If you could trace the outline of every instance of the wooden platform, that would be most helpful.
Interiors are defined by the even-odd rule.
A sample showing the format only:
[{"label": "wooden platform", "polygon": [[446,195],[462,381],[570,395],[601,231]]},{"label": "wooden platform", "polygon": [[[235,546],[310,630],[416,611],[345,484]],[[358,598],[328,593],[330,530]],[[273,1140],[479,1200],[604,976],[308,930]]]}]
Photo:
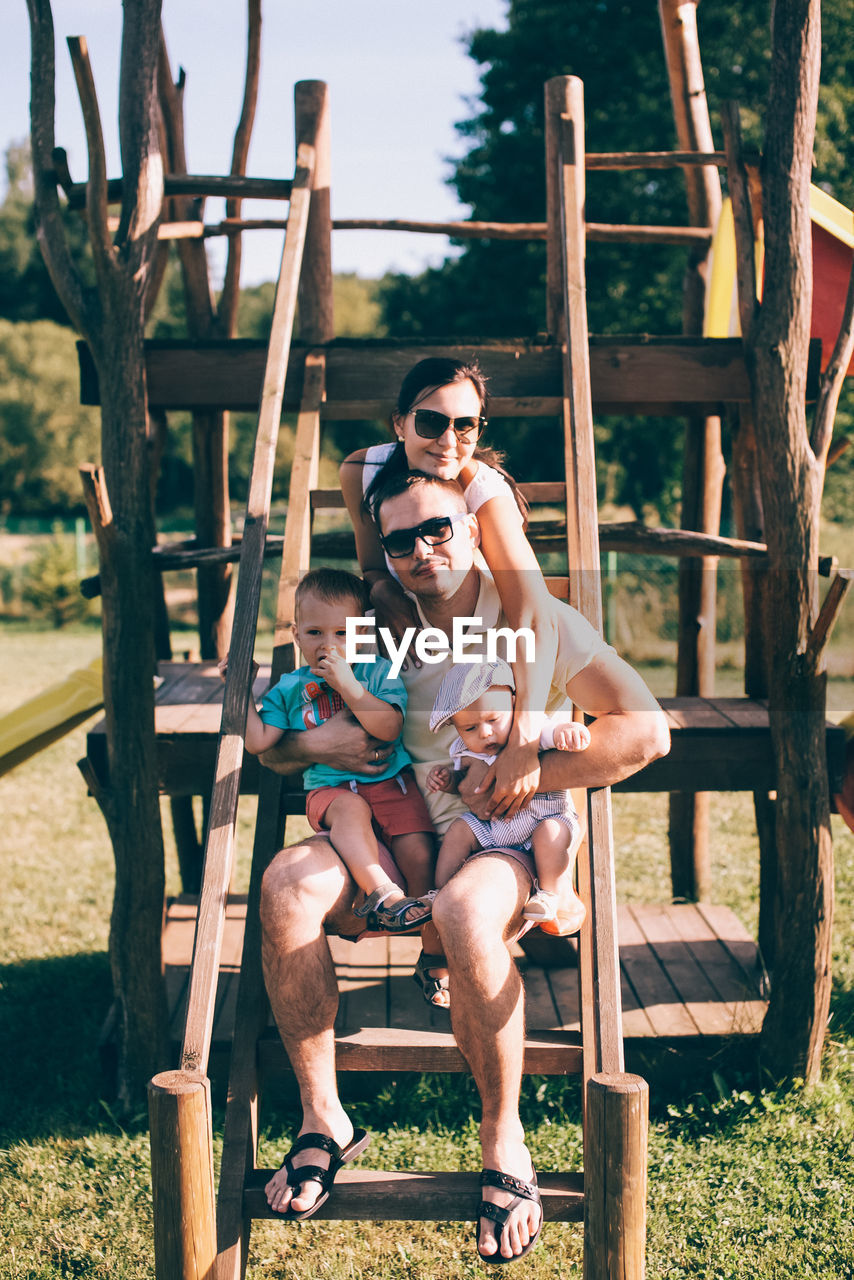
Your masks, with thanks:
[{"label": "wooden platform", "polygon": [[[755,943],[731,911],[721,906],[688,905],[620,907],[619,928],[624,1034],[627,1040],[657,1039],[683,1041],[758,1035],[765,1010]],[[411,974],[421,945],[417,937],[369,937],[356,944],[338,938],[330,939],[342,996],[337,1027],[339,1066],[356,1070],[369,1067],[368,1042],[376,1043],[377,1033],[387,1029],[389,1042],[400,1046],[396,1069],[432,1070],[432,1050],[445,1050],[449,1041],[448,1015],[425,1004]],[[529,1034],[528,1069],[546,1071],[554,1056],[578,1045],[579,1017],[577,970],[573,967],[543,969],[533,965],[517,947],[518,962],[526,985]],[[163,941],[172,1038],[180,1042],[197,903],[187,895],[170,902]],[[214,1047],[222,1051],[230,1045],[246,907],[245,898],[236,896],[229,899],[213,1035]],[[261,1044],[262,1065],[281,1065],[282,1051],[273,1032]],[[460,1056],[457,1070],[467,1069]]]},{"label": "wooden platform", "polygon": [[[669,722],[672,744],[670,754],[613,788],[624,791],[682,791],[773,790],[776,784],[766,704],[746,698],[671,698],[659,699]],[[161,792],[170,795],[210,794],[221,714],[223,687],[215,663],[160,662],[155,715]],[[827,724],[827,752],[831,793],[840,789],[845,753],[844,731],[840,726]],[[87,753],[101,782],[108,782],[104,721],[98,722],[87,735]],[[245,756],[240,787],[247,794],[257,794],[260,765],[253,756]],[[297,785],[286,799],[288,813],[303,812],[303,790]],[[255,681],[255,693],[259,698],[269,684],[269,666],[262,666]]]}]

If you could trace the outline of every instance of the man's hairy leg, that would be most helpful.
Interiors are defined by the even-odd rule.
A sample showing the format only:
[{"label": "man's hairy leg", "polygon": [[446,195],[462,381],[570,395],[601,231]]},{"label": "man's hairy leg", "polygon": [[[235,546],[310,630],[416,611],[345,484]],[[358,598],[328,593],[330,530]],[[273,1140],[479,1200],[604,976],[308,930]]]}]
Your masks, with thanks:
[{"label": "man's hairy leg", "polygon": [[[351,908],[356,886],[327,838],[316,837],[279,853],[265,872],[261,895],[262,959],[265,982],[273,1014],[299,1086],[304,1118],[299,1133],[318,1132],[328,1135],[344,1148],[352,1139],[354,1129],[339,1100],[335,1069],[334,1023],[338,1006],[338,992],[334,968],[323,924],[347,919],[353,932]],[[287,1186],[285,1170],[279,1170],[265,1187],[269,1206],[282,1213],[290,1206],[299,1213],[311,1207],[321,1193],[318,1182],[309,1180],[297,1188]],[[296,1154],[294,1166],[315,1164],[325,1168],[330,1159],[328,1152],[312,1148]]]},{"label": "man's hairy leg", "polygon": [[[521,926],[521,911],[530,891],[530,878],[518,863],[507,856],[495,855],[471,858],[441,891],[434,902],[434,918],[449,962],[452,1026],[457,1043],[469,1063],[480,1094],[482,1109],[480,1132],[484,1168],[495,1169],[530,1182],[533,1172],[518,1111],[524,1049],[524,1003],[521,979],[507,944]],[[541,1209],[525,1199],[515,1207],[501,1237],[500,1253],[507,1258],[519,1254],[540,1225]],[[477,1246],[484,1257],[496,1252],[492,1225],[484,1222]],[[484,1186],[482,1196],[505,1208],[514,1198],[511,1193]]]}]

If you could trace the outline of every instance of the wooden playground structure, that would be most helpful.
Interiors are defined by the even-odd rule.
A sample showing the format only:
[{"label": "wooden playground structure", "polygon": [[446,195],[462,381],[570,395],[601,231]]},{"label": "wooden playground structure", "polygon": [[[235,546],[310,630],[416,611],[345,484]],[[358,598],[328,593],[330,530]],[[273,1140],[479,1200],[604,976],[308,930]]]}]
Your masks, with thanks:
[{"label": "wooden playground structure", "polygon": [[[623,784],[622,788],[671,792],[671,867],[676,904],[617,910],[608,788],[587,795],[587,839],[578,860],[579,891],[589,907],[574,969],[541,968],[534,948],[522,957],[529,1008],[526,1071],[581,1076],[584,1100],[584,1169],[539,1174],[546,1221],[584,1221],[584,1273],[587,1280],[639,1279],[644,1273],[647,1095],[645,1081],[625,1072],[623,1038],[704,1039],[757,1033],[765,1006],[758,949],[731,914],[710,904],[705,798],[711,790],[741,789],[765,796],[776,784],[767,708],[748,634],[748,683],[743,700],[714,697],[713,566],[720,555],[739,559],[746,573],[767,559],[767,547],[751,533],[747,487],[741,489],[739,539],[719,538],[721,409],[746,407],[751,391],[738,338],[590,339],[587,330],[584,264],[587,238],[692,244],[700,260],[711,240],[725,153],[712,150],[694,62],[665,32],[680,151],[585,155],[582,84],[570,76],[546,84],[546,222],[540,225],[359,223],[450,234],[543,239],[547,251],[546,336],[535,340],[411,343],[335,339],[332,311],[331,232],[357,225],[330,217],[329,102],[320,81],[296,86],[296,162],[292,180],[166,177],[166,195],[253,194],[288,202],[286,235],[268,344],[211,338],[147,344],[148,409],[154,417],[181,408],[201,413],[260,406],[249,497],[240,541],[154,551],[159,570],[240,563],[225,694],[210,662],[172,663],[163,640],[155,717],[159,788],[171,800],[183,870],[193,864],[192,798],[210,793],[201,890],[170,905],[164,943],[173,1025],[181,1043],[178,1069],[157,1075],[149,1087],[158,1280],[239,1279],[245,1270],[252,1218],[270,1216],[261,1188],[272,1172],[256,1166],[259,1107],[265,1081],[288,1067],[277,1037],[271,1035],[260,965],[259,895],[262,872],[283,841],[285,816],[302,812],[303,792],[243,757],[243,735],[265,557],[281,556],[272,668],[261,673],[263,683],[294,667],[294,590],[321,541],[312,537],[315,512],[342,508],[341,494],[317,487],[322,424],[386,416],[404,372],[424,354],[476,354],[489,376],[495,418],[546,416],[555,419],[555,481],[522,485],[534,511],[530,540],[537,550],[565,549],[567,570],[548,585],[602,629],[599,547],[676,555],[680,561],[680,634],[677,695],[664,701],[674,744],[670,755]],[[466,1071],[452,1038],[400,991],[410,939],[334,950],[344,996],[336,1040],[341,1071]],[[672,414],[687,417],[681,530],[658,530],[597,522],[593,412]],[[474,1219],[479,1192],[475,1173],[344,1170],[319,1218]],[[586,169],[681,167],[688,181],[692,225],[681,228],[601,227],[584,221]],[[269,531],[270,492],[282,410],[298,412],[287,519],[281,539]],[[250,888],[245,902],[229,895],[240,792],[258,793],[258,809]],[[212,1052],[231,1049],[221,1180],[214,1186],[209,1068]],[[102,725],[90,731],[84,773],[96,798],[110,787],[109,751]],[[832,790],[843,769],[844,731],[828,725],[825,742]],[[161,225],[160,236],[203,237],[209,229],[183,219]],[[98,402],[97,380],[82,350],[83,399]],[[87,190],[64,174],[69,203],[83,203]],[[834,608],[849,583],[836,573]],[[231,218],[228,235],[257,225]],[[772,840],[761,828],[763,871]]]},{"label": "wooden playground structure", "polygon": [[[552,592],[571,601],[600,628],[599,543],[680,553],[762,558],[763,545],[701,532],[597,528],[592,409],[705,414],[748,397],[739,341],[718,339],[588,340],[584,291],[584,172],[594,164],[665,164],[664,156],[584,157],[581,82],[559,77],[547,85],[549,341],[419,344],[335,340],[329,320],[331,268],[328,198],[313,204],[318,184],[327,180],[328,119],[325,85],[298,85],[298,153],[269,347],[243,343],[151,343],[148,350],[149,399],[153,409],[261,406],[247,515],[239,548],[159,552],[162,568],[240,556],[231,659],[223,698],[211,664],[163,664],[156,714],[162,790],[177,800],[201,794],[214,776],[201,895],[170,907],[165,946],[173,974],[173,1014],[183,1027],[180,1066],[151,1082],[152,1167],[158,1276],[242,1275],[252,1217],[271,1216],[261,1190],[272,1171],[256,1167],[258,1106],[264,1080],[286,1066],[277,1037],[271,1036],[260,968],[258,900],[262,871],[282,841],[282,815],[301,811],[302,793],[243,757],[242,736],[264,557],[282,555],[272,678],[293,665],[294,586],[309,564],[314,513],[341,506],[340,494],[316,487],[322,422],[356,420],[387,412],[404,371],[426,353],[474,351],[490,374],[495,416],[552,414],[562,419],[564,480],[524,487],[531,504],[566,505],[564,528],[548,527],[542,543],[564,538],[572,574],[549,580]],[[582,1075],[586,1102],[584,1169],[540,1174],[546,1220],[585,1220],[585,1276],[643,1275],[645,1197],[646,1085],[624,1071],[623,1032],[672,1037],[755,1034],[764,1011],[755,945],[720,909],[703,905],[616,912],[609,793],[604,789],[588,795],[588,840],[579,864],[579,889],[592,908],[578,950],[579,997],[568,997],[576,975],[528,968],[531,1031],[526,1046],[527,1071]],[[408,946],[381,942],[336,956],[345,996],[337,1041],[340,1070],[465,1070],[451,1035],[426,1024],[398,994]],[[624,785],[693,795],[702,787],[761,789],[773,786],[767,715],[761,701],[682,696],[665,701],[674,737],[673,753]],[[475,1174],[359,1170],[343,1172],[323,1217],[404,1219],[473,1217],[478,1196]],[[276,436],[283,406],[299,410],[285,537],[274,541],[267,528]],[[235,815],[240,789],[260,796],[248,903],[230,899]],[[214,1193],[208,1068],[216,1037],[225,1046],[231,1037],[231,1062],[221,1178]],[[88,770],[106,784],[102,730],[89,734]],[[841,768],[841,730],[827,729],[831,759]],[[195,935],[188,982],[183,979],[190,930]],[[291,342],[298,293],[302,341]],[[721,164],[723,156],[699,153],[692,164]],[[96,391],[84,375],[86,398]]]}]

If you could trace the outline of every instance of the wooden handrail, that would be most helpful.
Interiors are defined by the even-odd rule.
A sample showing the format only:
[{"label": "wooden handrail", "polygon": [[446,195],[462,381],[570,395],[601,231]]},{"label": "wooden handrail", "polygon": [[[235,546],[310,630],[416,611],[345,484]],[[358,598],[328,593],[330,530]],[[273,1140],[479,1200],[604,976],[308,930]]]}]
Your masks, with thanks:
[{"label": "wooden handrail", "polygon": [[241,548],[235,616],[204,857],[204,871],[197,918],[181,1064],[182,1071],[204,1075],[207,1070],[225,918],[225,904],[233,867],[235,826],[244,748],[245,725],[250,691],[250,678],[261,589],[261,575],[269,514],[276,449],[297,300],[297,291],[308,223],[315,158],[314,147],[304,143],[299,146],[291,197],[289,224],[282,255],[260,402],[254,454]]},{"label": "wooden handrail", "polygon": [[[407,233],[447,235],[455,239],[479,239],[521,241],[545,241],[547,224],[538,222],[524,223],[504,223],[463,220],[449,221],[431,221],[362,218],[333,220],[331,226],[336,231],[359,230],[378,230]],[[682,245],[711,243],[712,228],[688,226],[587,223],[587,239],[592,242],[607,243],[652,243]],[[187,221],[160,223],[157,236],[162,240],[203,239],[234,235],[253,230],[282,230],[286,225],[285,220],[228,218],[208,225],[201,221]]]}]

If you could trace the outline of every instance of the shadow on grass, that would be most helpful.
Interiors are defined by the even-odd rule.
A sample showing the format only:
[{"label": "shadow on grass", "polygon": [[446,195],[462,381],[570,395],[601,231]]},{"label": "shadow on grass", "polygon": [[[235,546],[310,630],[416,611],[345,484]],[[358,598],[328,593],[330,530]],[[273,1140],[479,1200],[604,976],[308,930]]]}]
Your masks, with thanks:
[{"label": "shadow on grass", "polygon": [[115,1131],[116,1125],[101,1102],[104,1090],[98,1051],[99,1034],[111,1000],[111,978],[106,953],[85,953],[27,961],[0,967],[0,1043],[4,1048],[0,1070],[0,1141],[4,1144],[61,1136],[72,1137],[98,1130]]}]

